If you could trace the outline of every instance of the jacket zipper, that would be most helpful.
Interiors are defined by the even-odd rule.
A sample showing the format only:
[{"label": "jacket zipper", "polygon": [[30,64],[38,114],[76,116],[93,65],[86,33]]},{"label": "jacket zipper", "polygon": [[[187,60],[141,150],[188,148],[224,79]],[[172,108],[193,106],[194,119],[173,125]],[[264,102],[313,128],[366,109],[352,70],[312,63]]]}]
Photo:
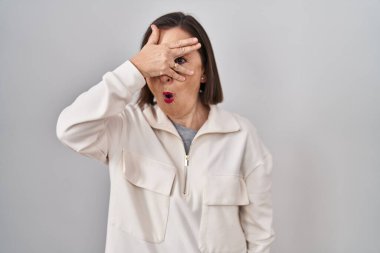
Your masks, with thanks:
[{"label": "jacket zipper", "polygon": [[186,195],[187,195],[187,190],[186,192],[187,188],[186,190],[187,186],[187,173],[188,173],[187,171],[189,163],[189,155],[185,154],[184,167],[184,187],[183,194]]},{"label": "jacket zipper", "polygon": [[188,195],[187,187],[188,181],[188,169],[190,162],[190,160],[191,148],[195,139],[196,138],[194,138],[191,143],[189,147],[189,151],[187,155],[185,149],[184,166],[184,186],[183,193],[185,196]]},{"label": "jacket zipper", "polygon": [[[188,174],[188,168],[190,161],[191,148],[195,139],[196,139],[196,136],[195,136],[190,145],[188,154],[186,154],[186,150],[182,139],[180,136],[179,138],[182,144],[184,151],[185,154],[184,159],[184,186],[182,194],[186,196],[188,194],[187,189],[187,184],[188,178],[187,180]],[[175,133],[174,135],[177,137],[178,137]]]}]

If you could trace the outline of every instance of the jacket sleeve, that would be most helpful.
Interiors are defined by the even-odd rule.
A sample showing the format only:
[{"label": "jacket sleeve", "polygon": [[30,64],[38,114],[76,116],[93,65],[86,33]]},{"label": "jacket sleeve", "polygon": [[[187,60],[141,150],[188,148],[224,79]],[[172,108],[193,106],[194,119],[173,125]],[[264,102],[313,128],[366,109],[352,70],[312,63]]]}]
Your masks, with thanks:
[{"label": "jacket sleeve", "polygon": [[265,146],[261,145],[262,154],[257,162],[253,163],[251,159],[251,169],[245,177],[245,180],[250,203],[249,205],[242,205],[240,208],[240,217],[241,223],[246,239],[248,253],[270,253],[270,249],[271,245],[274,240],[273,217],[271,184],[272,186],[271,172],[272,174],[272,156]]},{"label": "jacket sleeve", "polygon": [[97,159],[108,165],[109,139],[110,131],[118,131],[114,128],[122,128],[122,122],[120,114],[128,103],[131,102],[133,94],[142,88],[145,84],[145,79],[136,67],[130,61],[126,61],[115,69],[104,74],[100,82],[78,96],[72,104],[63,109],[58,118],[56,129],[56,134],[59,140],[65,145],[77,152],[89,157]]}]

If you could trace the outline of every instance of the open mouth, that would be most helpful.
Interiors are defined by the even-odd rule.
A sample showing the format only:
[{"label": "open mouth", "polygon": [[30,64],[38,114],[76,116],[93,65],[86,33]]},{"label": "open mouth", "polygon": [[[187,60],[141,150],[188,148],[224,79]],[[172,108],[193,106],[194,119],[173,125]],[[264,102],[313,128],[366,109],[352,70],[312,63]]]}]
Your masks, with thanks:
[{"label": "open mouth", "polygon": [[164,101],[166,103],[172,103],[174,100],[174,93],[166,91],[164,93],[163,91]]}]

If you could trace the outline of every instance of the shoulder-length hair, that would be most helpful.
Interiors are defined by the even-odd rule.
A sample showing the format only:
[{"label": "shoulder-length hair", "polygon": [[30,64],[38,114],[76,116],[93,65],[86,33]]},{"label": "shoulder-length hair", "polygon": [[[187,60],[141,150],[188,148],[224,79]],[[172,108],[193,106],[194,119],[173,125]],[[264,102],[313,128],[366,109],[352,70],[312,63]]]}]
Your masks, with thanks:
[{"label": "shoulder-length hair", "polygon": [[[192,37],[197,37],[202,46],[198,50],[200,54],[206,77],[206,83],[201,83],[200,89],[203,91],[199,93],[201,103],[205,105],[216,104],[223,101],[223,94],[215,59],[210,40],[204,29],[201,25],[193,16],[185,14],[181,12],[174,12],[163,15],[151,23],[154,24],[160,29],[168,29],[178,27],[189,33]],[[147,84],[141,89],[137,103],[141,108],[146,104],[155,105],[154,97]],[[145,33],[141,45],[141,49],[146,44],[153,30],[149,27]]]}]

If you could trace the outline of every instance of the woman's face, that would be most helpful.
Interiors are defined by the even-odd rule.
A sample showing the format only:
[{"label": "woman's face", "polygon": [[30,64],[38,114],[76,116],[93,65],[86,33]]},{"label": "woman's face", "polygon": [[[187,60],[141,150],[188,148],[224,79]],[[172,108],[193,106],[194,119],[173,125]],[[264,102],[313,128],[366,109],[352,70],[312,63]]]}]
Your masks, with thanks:
[{"label": "woman's face", "polygon": [[[186,79],[185,81],[179,81],[165,75],[151,78],[146,78],[147,84],[156,99],[158,105],[168,116],[177,117],[181,117],[186,115],[191,112],[200,101],[199,98],[199,92],[202,73],[203,75],[203,68],[200,54],[197,50],[176,59],[174,61],[186,68],[194,71],[194,75],[185,75]],[[158,44],[171,42],[193,37],[193,36],[180,28],[176,27],[165,30],[160,30],[160,37]]]}]

